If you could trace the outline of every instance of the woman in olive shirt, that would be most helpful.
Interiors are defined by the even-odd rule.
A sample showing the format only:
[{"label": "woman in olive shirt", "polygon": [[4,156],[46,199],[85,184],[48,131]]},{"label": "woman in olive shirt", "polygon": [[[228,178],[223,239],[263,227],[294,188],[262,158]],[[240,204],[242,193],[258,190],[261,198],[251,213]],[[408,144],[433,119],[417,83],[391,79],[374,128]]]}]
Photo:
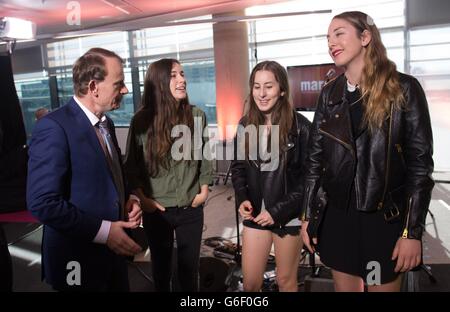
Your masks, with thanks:
[{"label": "woman in olive shirt", "polygon": [[[173,241],[175,231],[177,243],[177,274],[181,291],[198,291],[198,271],[201,240],[203,225],[203,205],[208,195],[208,186],[212,179],[212,169],[211,162],[201,158],[205,140],[200,140],[201,146],[194,144],[183,145],[181,149],[178,139],[192,140],[192,135],[182,135],[173,137],[175,127],[180,127],[193,135],[195,129],[203,131],[206,126],[205,113],[198,108],[189,104],[183,68],[176,59],[162,59],[151,64],[146,75],[141,109],[136,113],[131,122],[127,143],[127,155],[125,161],[125,168],[130,186],[140,198],[143,211],[143,222],[150,248],[154,281],[156,291],[171,291]],[[184,156],[180,161],[180,151]],[[197,133],[200,137],[202,139],[202,133]]]}]

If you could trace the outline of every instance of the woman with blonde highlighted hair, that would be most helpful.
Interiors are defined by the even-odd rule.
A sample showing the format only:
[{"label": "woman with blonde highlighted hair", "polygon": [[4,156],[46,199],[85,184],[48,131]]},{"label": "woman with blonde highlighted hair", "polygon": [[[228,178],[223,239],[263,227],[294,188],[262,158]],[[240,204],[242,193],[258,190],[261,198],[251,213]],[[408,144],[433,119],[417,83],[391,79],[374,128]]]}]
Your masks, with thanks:
[{"label": "woman with blonde highlighted hair", "polygon": [[[327,34],[329,53],[336,65],[344,68],[345,72],[324,86],[319,98],[309,140],[305,182],[302,235],[305,245],[312,251],[318,251],[322,262],[332,269],[336,291],[363,291],[366,286],[368,291],[400,291],[402,273],[416,268],[422,262],[422,249],[421,240],[433,185],[432,134],[427,102],[422,88],[414,77],[397,72],[395,64],[389,60],[378,30],[372,18],[365,13],[353,11],[336,15],[330,23]],[[325,191],[323,195],[316,197],[320,187]]]}]

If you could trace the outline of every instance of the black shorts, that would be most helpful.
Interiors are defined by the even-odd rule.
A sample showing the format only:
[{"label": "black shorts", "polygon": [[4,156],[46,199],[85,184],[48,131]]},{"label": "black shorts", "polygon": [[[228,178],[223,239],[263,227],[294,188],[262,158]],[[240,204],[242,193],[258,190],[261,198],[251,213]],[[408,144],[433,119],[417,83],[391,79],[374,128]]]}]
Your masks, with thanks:
[{"label": "black shorts", "polygon": [[248,220],[244,220],[242,225],[252,228],[260,230],[267,230],[278,235],[278,236],[283,237],[286,235],[297,236],[295,235],[300,235],[300,232],[301,226],[267,226],[265,227],[258,224],[252,221]]}]

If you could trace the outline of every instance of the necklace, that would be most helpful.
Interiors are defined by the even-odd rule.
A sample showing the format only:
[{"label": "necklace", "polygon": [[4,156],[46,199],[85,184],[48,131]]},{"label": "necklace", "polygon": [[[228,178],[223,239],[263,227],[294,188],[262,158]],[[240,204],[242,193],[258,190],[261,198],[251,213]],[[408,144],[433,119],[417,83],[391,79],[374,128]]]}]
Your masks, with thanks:
[{"label": "necklace", "polygon": [[363,97],[364,96],[360,96],[357,100],[349,104],[350,107],[354,106],[354,105],[360,101]]},{"label": "necklace", "polygon": [[[350,94],[351,93],[358,91],[358,93],[360,89],[358,84],[354,85],[350,84],[350,83],[347,79],[347,90]],[[355,105],[356,104],[361,101],[364,95],[363,93],[360,97],[348,105],[351,107]]]}]

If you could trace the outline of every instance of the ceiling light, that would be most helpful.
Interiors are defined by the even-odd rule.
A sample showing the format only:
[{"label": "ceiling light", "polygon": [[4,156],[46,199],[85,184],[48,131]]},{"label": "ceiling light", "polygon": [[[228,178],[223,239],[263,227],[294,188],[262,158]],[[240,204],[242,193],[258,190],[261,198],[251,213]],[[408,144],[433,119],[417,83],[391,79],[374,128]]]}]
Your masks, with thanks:
[{"label": "ceiling light", "polygon": [[35,39],[36,35],[36,26],[33,22],[17,18],[9,17],[0,18],[0,38],[6,41],[10,40],[23,39]]}]

